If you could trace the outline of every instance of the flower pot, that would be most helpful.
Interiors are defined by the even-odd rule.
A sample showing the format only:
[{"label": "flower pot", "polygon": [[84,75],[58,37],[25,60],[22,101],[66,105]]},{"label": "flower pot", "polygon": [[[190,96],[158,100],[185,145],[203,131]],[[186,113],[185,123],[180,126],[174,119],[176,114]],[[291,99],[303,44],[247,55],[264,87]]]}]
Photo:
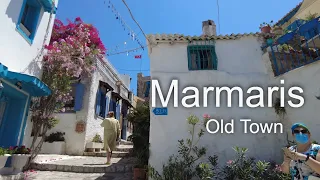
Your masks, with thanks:
[{"label": "flower pot", "polygon": [[103,147],[103,143],[88,142],[87,144],[86,142],[86,148],[87,152],[99,152]]},{"label": "flower pot", "polygon": [[271,31],[271,27],[269,26],[265,26],[261,28],[261,32],[266,33],[270,33]]},{"label": "flower pot", "polygon": [[12,157],[11,162],[11,166],[15,169],[21,171],[24,166],[25,166],[31,155],[29,154],[13,154]]},{"label": "flower pot", "polygon": [[11,155],[8,154],[4,154],[6,155],[0,156],[0,169],[2,169],[5,165],[9,156]]},{"label": "flower pot", "polygon": [[134,168],[134,170],[133,174],[134,178],[133,180],[145,180],[147,179],[146,174],[147,176],[146,169],[142,168]]},{"label": "flower pot", "polygon": [[269,38],[271,39],[267,39],[267,45],[271,46],[271,44],[272,46],[274,42],[273,39]]},{"label": "flower pot", "polygon": [[55,142],[50,143],[48,142],[43,143],[42,150],[41,148],[41,153],[46,154],[58,154],[60,155],[65,154],[65,142],[63,141],[57,141]]}]

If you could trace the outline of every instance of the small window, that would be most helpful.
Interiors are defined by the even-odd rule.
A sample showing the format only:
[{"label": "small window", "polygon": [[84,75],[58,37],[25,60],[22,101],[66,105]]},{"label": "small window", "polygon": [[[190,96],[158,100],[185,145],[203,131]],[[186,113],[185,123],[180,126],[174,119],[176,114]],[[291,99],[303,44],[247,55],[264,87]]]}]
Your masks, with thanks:
[{"label": "small window", "polygon": [[72,85],[71,96],[72,96],[72,100],[71,100],[67,102],[66,102],[64,107],[66,112],[73,112],[74,110],[75,105],[76,91],[76,86],[74,85]]},{"label": "small window", "polygon": [[188,62],[189,70],[217,70],[217,57],[215,51],[215,46],[211,45],[209,46],[195,45],[191,45],[193,46],[188,46]]},{"label": "small window", "polygon": [[31,43],[32,43],[36,33],[37,27],[41,9],[42,6],[41,5],[37,0],[24,0],[20,14],[17,25],[17,28],[22,35]]},{"label": "small window", "polygon": [[96,115],[100,117],[104,118],[106,117],[108,112],[109,98],[107,95],[107,94],[110,90],[110,89],[109,85],[101,81],[100,80],[99,85],[96,98]]}]

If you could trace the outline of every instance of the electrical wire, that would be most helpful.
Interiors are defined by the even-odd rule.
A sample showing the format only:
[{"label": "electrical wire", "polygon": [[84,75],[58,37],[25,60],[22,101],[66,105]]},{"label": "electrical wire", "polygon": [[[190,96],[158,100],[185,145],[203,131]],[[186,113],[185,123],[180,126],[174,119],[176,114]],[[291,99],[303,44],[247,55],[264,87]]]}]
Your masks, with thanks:
[{"label": "electrical wire", "polygon": [[218,25],[219,35],[220,33],[220,13],[219,0],[217,0],[217,4],[218,14]]},{"label": "electrical wire", "polygon": [[131,11],[131,9],[130,9],[125,1],[126,0],[122,0],[122,1],[127,8],[131,16],[131,17],[135,23],[136,23],[140,30],[143,34],[144,36],[147,40],[149,43],[149,41],[146,35],[143,30],[139,24],[135,19]]},{"label": "electrical wire", "polygon": [[139,70],[135,69],[137,70],[131,69],[123,69],[117,68],[118,70],[127,71],[138,71],[136,72],[143,71],[151,71],[149,69],[141,70]]}]

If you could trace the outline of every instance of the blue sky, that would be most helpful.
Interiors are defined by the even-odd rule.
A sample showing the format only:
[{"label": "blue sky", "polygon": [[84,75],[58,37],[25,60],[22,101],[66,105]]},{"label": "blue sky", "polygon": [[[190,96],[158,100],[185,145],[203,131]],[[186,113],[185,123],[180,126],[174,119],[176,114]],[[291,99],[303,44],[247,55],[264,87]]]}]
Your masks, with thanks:
[{"label": "blue sky", "polygon": [[[202,21],[210,19],[215,20],[218,34],[244,33],[255,32],[259,31],[259,25],[263,22],[277,21],[303,0],[270,0],[266,1],[250,0],[219,0],[220,18],[220,29],[218,26],[218,15],[217,0],[201,0],[197,1],[185,0],[126,0],[134,16],[146,34],[158,34],[167,33],[171,34],[200,35],[202,31]],[[99,30],[101,38],[110,54],[120,52],[139,47],[139,44],[128,35],[129,30],[124,28],[116,17],[114,12],[108,6],[109,0],[77,0],[76,3],[72,0],[60,0],[58,6],[57,18],[64,20],[68,19],[72,20],[80,16],[84,22],[92,24]],[[127,57],[127,53],[109,56],[108,59],[121,74],[129,74],[132,78],[130,90],[131,88],[136,95],[137,79],[137,73],[142,72],[145,76],[149,75],[149,61],[147,49],[143,50],[141,49],[136,52],[131,52]],[[137,35],[143,45],[146,41],[138,27],[131,18],[127,9],[121,0],[111,0],[112,3],[124,21]],[[142,59],[135,59],[134,55],[142,55]]]}]

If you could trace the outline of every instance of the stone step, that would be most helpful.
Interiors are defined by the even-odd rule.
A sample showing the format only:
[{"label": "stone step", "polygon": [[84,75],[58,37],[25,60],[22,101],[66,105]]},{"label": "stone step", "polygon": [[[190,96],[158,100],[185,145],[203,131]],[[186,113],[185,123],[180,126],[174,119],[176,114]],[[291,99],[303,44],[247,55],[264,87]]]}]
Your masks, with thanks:
[{"label": "stone step", "polygon": [[121,138],[120,143],[122,145],[132,145],[134,144],[130,141],[122,140]]},{"label": "stone step", "polygon": [[31,168],[36,170],[45,171],[59,171],[64,172],[87,173],[130,173],[133,171],[133,167],[137,161],[136,160],[135,158],[112,158],[112,164],[107,166],[106,161],[106,157],[99,157],[77,156],[73,156],[72,158],[59,160],[48,162],[41,162],[43,163],[38,162],[32,163]]},{"label": "stone step", "polygon": [[68,179],[77,180],[132,180],[133,178],[133,173],[80,173],[68,172],[48,171],[34,171],[34,173],[29,174],[27,180],[64,180]]},{"label": "stone step", "polygon": [[24,173],[20,173],[16,175],[0,175],[0,180],[24,180],[25,178],[25,174]]},{"label": "stone step", "polygon": [[[107,157],[107,153],[106,151],[103,151],[99,152],[84,152],[84,156],[88,156],[103,157]],[[125,152],[115,151],[112,153],[112,157],[115,158],[129,157],[130,155],[130,153],[129,152]]]}]

